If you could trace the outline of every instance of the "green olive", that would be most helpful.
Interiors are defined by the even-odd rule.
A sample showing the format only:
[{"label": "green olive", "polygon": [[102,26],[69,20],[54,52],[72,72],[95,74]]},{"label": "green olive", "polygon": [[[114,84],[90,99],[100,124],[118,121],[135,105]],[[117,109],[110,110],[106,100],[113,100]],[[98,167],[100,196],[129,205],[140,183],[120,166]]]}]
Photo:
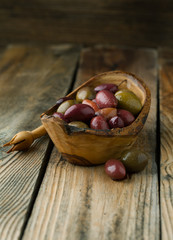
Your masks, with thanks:
[{"label": "green olive", "polygon": [[75,104],[75,101],[73,100],[68,100],[64,102],[58,107],[57,112],[62,113],[64,114],[69,107]]},{"label": "green olive", "polygon": [[79,103],[86,99],[93,99],[95,96],[94,91],[89,88],[91,87],[84,87],[82,88],[77,91],[76,98],[77,102],[79,102]]},{"label": "green olive", "polygon": [[140,100],[133,92],[126,89],[124,89],[117,91],[115,94],[115,96],[118,100],[118,108],[123,109],[124,109],[130,112],[134,115],[136,115],[141,111],[142,107],[141,101]]},{"label": "green olive", "polygon": [[89,128],[88,125],[83,122],[79,121],[73,121],[71,122],[67,125],[74,126],[80,128]]},{"label": "green olive", "polygon": [[133,148],[132,149],[124,151],[122,155],[121,156],[121,161],[124,165],[128,173],[136,173],[142,171],[146,166],[148,162],[149,156],[147,154],[140,150]]}]

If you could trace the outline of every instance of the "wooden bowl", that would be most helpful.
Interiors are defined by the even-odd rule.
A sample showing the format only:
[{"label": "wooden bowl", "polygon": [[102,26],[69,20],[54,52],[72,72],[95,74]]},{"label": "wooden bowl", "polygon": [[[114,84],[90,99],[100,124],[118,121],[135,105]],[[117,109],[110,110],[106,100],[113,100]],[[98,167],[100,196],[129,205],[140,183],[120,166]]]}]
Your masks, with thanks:
[{"label": "wooden bowl", "polygon": [[42,118],[41,119],[44,126],[50,137],[61,154],[71,163],[79,165],[87,165],[85,166],[93,165],[102,164],[111,158],[119,158],[124,150],[131,148],[135,141],[139,133],[143,127],[146,121],[149,112],[151,99],[150,91],[144,82],[133,74],[125,72],[119,71],[112,71],[96,75],[80,86],[71,93],[66,96],[71,97],[75,97],[77,91],[81,88],[85,86],[89,86],[93,88],[103,83],[114,83],[118,85],[122,83],[119,88],[126,88],[134,92],[138,96],[142,103],[143,107],[141,111],[133,123],[127,127],[108,130],[83,129],[70,126],[62,120],[51,116],[57,109],[56,105],[51,108],[46,112],[42,114]]}]

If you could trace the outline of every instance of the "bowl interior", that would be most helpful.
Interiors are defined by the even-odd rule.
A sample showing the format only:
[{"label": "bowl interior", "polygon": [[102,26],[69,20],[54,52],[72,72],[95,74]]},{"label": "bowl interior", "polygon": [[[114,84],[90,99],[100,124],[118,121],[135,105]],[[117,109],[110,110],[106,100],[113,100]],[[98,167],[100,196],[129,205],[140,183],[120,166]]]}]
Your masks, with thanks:
[{"label": "bowl interior", "polygon": [[[141,111],[132,124],[124,128],[118,128],[109,130],[79,129],[75,127],[70,126],[60,119],[56,118],[56,120],[54,117],[54,121],[57,121],[58,124],[63,125],[63,128],[66,129],[67,133],[70,134],[75,134],[73,133],[79,134],[80,132],[84,132],[90,134],[111,136],[112,135],[136,135],[142,129],[145,122],[147,118],[150,107],[151,100],[150,91],[144,82],[133,74],[125,72],[119,71],[110,71],[112,72],[107,72],[99,74],[93,77],[81,85],[69,94],[66,96],[74,98],[78,90],[85,86],[88,86],[92,88],[104,83],[114,83],[118,85],[119,85],[119,89],[121,89],[125,88],[130,90],[136,94],[141,101],[143,107]],[[44,113],[41,116],[50,120],[52,114],[57,110],[57,106],[55,104],[54,106]]]},{"label": "bowl interior", "polygon": [[118,71],[111,71],[113,72],[108,72],[96,75],[73,91],[67,96],[75,97],[77,91],[84,86],[86,86],[86,85],[92,88],[94,88],[99,85],[103,83],[114,83],[121,86],[118,88],[121,89],[125,88],[130,90],[136,94],[140,100],[143,106],[147,97],[146,86],[142,80],[136,79],[138,78],[134,75],[129,73]]}]

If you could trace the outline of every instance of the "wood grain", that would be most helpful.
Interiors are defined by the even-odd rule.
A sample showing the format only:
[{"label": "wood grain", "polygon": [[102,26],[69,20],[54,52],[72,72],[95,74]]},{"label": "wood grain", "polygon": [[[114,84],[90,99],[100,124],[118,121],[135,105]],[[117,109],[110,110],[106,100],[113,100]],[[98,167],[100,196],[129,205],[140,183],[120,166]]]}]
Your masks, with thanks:
[{"label": "wood grain", "polygon": [[152,105],[148,120],[144,129],[138,139],[136,146],[149,154],[149,163],[146,169],[142,172],[138,174],[134,174],[124,181],[120,182],[113,181],[106,176],[103,165],[96,167],[81,167],[70,164],[60,157],[59,154],[55,148],[49,162],[48,167],[24,235],[23,240],[36,239],[52,240],[57,239],[65,240],[88,239],[118,239],[159,239],[159,208],[158,185],[158,175],[155,161],[156,135],[156,98],[157,76],[156,65],[157,67],[157,56],[155,51],[147,50],[120,49],[113,47],[97,47],[86,49],[82,51],[81,58],[77,80],[77,85],[89,78],[94,73],[110,70],[120,69],[133,72],[143,78],[151,90],[152,94]]},{"label": "wood grain", "polygon": [[159,55],[160,65],[159,73],[160,81],[160,127],[161,145],[160,178],[160,187],[161,209],[161,219],[162,235],[162,239],[166,239],[171,240],[173,236],[173,150],[172,152],[173,146],[173,88],[173,51],[169,49],[160,49]]},{"label": "wood grain", "polygon": [[36,42],[41,44],[44,43],[60,43],[64,42],[69,43],[82,43],[92,44],[101,43],[105,44],[109,43],[119,45],[152,47],[163,46],[173,46],[173,17],[172,13],[173,9],[173,4],[171,0],[161,1],[140,0],[138,3],[134,0],[94,0],[96,1],[88,0],[82,1],[78,0],[65,0],[33,0],[26,2],[20,0],[12,1],[1,0],[0,4],[0,30],[1,34],[0,43],[17,42]]},{"label": "wood grain", "polygon": [[[0,142],[2,145],[12,137],[17,132],[23,130],[31,130],[41,124],[40,118],[40,114],[53,104],[55,103],[57,98],[66,94],[71,84],[79,54],[79,48],[71,45],[51,46],[42,48],[31,46],[14,45],[6,48],[0,59],[0,123]],[[26,152],[14,153],[7,155],[4,148],[0,148],[1,167],[0,170],[0,203],[1,207],[0,216],[1,221],[0,228],[0,239],[5,240],[18,240],[23,226],[27,220],[27,215],[32,202],[33,194],[36,194],[36,188],[39,183],[40,170],[44,172],[43,165],[47,161],[51,150],[48,146],[49,141],[49,137],[44,137],[39,140]]]}]

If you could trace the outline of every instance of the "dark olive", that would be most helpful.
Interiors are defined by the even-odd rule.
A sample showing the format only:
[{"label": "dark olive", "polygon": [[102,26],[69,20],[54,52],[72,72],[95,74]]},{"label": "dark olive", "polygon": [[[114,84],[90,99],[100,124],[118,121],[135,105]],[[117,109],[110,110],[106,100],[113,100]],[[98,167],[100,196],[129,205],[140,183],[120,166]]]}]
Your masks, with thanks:
[{"label": "dark olive", "polygon": [[131,124],[135,119],[135,118],[132,113],[126,110],[122,109],[117,109],[117,115],[123,120],[124,124],[124,126],[127,126]]},{"label": "dark olive", "polygon": [[124,89],[117,91],[115,94],[115,96],[118,100],[118,108],[127,110],[127,111],[131,112],[134,116],[138,114],[141,110],[142,109],[142,105],[140,100],[133,92],[126,89]]},{"label": "dark olive", "polygon": [[63,119],[61,120],[67,121],[64,116],[64,114],[56,112],[54,113],[53,114],[53,115],[56,119],[57,117]]},{"label": "dark olive", "polygon": [[84,87],[80,89],[79,89],[76,94],[76,101],[80,103],[85,99],[93,99],[95,96],[95,94],[93,90],[89,87]]},{"label": "dark olive", "polygon": [[109,121],[109,124],[110,128],[123,128],[124,127],[124,123],[122,119],[118,116],[116,116],[112,117]]},{"label": "dark olive", "polygon": [[97,117],[92,118],[90,124],[90,128],[95,129],[101,129],[105,130],[106,129],[110,129],[109,126],[104,117],[100,116],[95,116]]},{"label": "dark olive", "polygon": [[117,106],[118,102],[118,101],[112,92],[111,92],[107,90],[101,90],[103,91],[99,91],[96,95],[96,102],[99,108],[113,108],[111,107],[115,108]]},{"label": "dark olive", "polygon": [[75,104],[73,105],[67,109],[67,110],[64,115],[64,116],[69,122],[74,121],[78,121],[87,122],[91,120],[91,118],[93,118],[95,114],[94,109],[89,106],[85,104]]},{"label": "dark olive", "polygon": [[105,171],[108,176],[112,178],[110,179],[117,180],[121,180],[125,178],[126,174],[126,170],[122,162],[118,160],[114,159],[111,159],[107,161],[105,165]]},{"label": "dark olive", "polygon": [[102,90],[108,90],[112,92],[112,93],[116,93],[114,92],[118,91],[118,86],[114,84],[109,83],[107,84],[102,84],[94,88],[95,91],[98,92]]},{"label": "dark olive", "polygon": [[146,166],[148,162],[149,156],[144,152],[140,150],[133,148],[132,149],[124,151],[122,155],[121,156],[121,161],[124,165],[128,173],[136,173],[142,171]]}]

